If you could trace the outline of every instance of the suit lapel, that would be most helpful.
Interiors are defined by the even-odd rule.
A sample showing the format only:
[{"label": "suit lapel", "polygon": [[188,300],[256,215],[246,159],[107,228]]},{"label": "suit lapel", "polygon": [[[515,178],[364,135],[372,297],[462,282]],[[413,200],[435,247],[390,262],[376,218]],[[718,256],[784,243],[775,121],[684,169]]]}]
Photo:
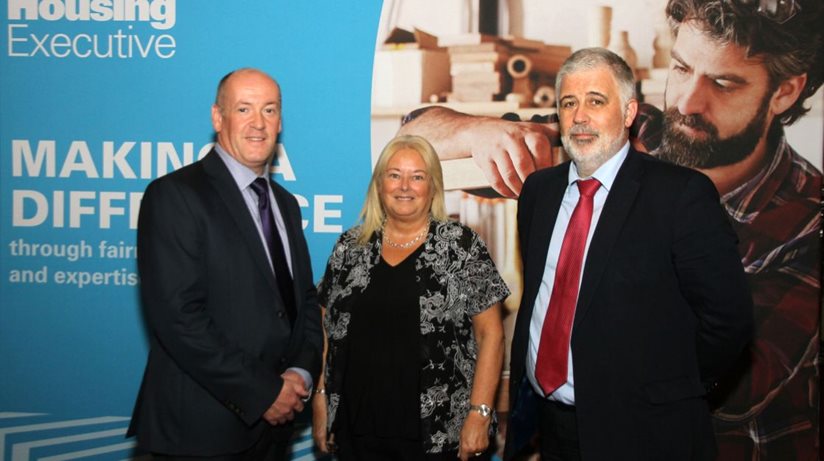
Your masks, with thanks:
[{"label": "suit lapel", "polygon": [[567,185],[569,166],[557,168],[553,175],[541,185],[535,197],[530,226],[530,234],[527,251],[529,259],[528,265],[525,269],[526,278],[524,282],[525,290],[524,299],[531,300],[527,308],[530,317],[540,284],[543,277],[550,241],[560,207]]},{"label": "suit lapel", "polygon": [[596,289],[607,265],[612,250],[633,205],[640,187],[640,180],[643,173],[642,164],[638,156],[642,155],[631,149],[618,173],[606,201],[590,244],[583,271],[579,297],[576,308],[573,330],[573,336],[575,329],[585,317],[589,308]]},{"label": "suit lapel", "polygon": [[235,223],[243,240],[250,249],[250,253],[259,271],[263,274],[272,290],[277,290],[276,282],[269,263],[266,258],[266,253],[256,227],[238,187],[227,168],[216,152],[212,150],[203,160],[204,169],[213,185],[214,189],[224,203],[227,213]]},{"label": "suit lapel", "polygon": [[528,215],[522,215],[519,208],[519,216],[529,220],[525,225],[521,241],[524,245],[521,250],[524,267],[523,293],[520,307],[517,314],[515,329],[512,342],[512,361],[511,366],[514,379],[519,380],[524,376],[529,338],[529,328],[537,294],[543,276],[548,250],[549,242],[567,183],[568,165],[536,173],[535,191],[523,197],[518,207],[528,211]]}]

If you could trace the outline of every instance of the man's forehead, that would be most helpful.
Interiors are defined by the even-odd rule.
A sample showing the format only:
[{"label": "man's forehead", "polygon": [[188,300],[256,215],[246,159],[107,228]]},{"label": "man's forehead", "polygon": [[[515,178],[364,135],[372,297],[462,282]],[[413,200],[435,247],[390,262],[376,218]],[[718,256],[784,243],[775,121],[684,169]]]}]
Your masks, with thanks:
[{"label": "man's forehead", "polygon": [[617,82],[613,74],[607,66],[600,66],[590,69],[582,69],[566,75],[561,82],[560,98],[566,97],[597,96],[605,97],[617,90]]},{"label": "man's forehead", "polygon": [[238,100],[248,99],[253,97],[257,99],[263,98],[271,100],[273,102],[277,102],[279,95],[279,88],[273,81],[264,74],[249,74],[245,75],[240,75],[226,83],[226,93],[231,99]]},{"label": "man's forehead", "polygon": [[734,43],[724,42],[710,35],[707,31],[703,30],[697,22],[691,21],[682,24],[679,28],[671,53],[674,60],[689,67],[703,67],[715,73],[725,73],[736,74],[751,68],[758,67],[763,68],[763,61],[757,57],[748,57],[747,49]]}]

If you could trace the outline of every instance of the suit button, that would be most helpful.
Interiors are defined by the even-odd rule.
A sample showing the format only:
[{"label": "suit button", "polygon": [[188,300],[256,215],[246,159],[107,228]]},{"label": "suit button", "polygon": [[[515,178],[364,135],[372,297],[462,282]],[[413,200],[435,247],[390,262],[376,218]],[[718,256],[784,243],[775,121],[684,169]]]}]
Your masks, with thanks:
[{"label": "suit button", "polygon": [[286,363],[286,359],[287,358],[284,357],[280,358],[280,362],[281,364],[285,364]]},{"label": "suit button", "polygon": [[284,311],[279,311],[277,315],[278,315],[279,318],[284,318],[285,314]]}]

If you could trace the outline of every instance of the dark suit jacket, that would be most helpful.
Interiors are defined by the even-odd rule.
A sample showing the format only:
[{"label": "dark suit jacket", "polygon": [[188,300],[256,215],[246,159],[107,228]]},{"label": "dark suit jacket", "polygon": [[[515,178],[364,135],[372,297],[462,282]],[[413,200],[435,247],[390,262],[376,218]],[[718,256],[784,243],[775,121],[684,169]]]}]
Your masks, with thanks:
[{"label": "dark suit jacket", "polygon": [[[581,455],[584,460],[712,460],[715,445],[705,392],[734,361],[750,338],[752,325],[752,303],[736,246],[736,239],[712,182],[704,175],[630,150],[608,195],[587,254],[574,321],[571,343]],[[524,270],[524,293],[517,317],[511,355],[511,405],[515,427],[509,426],[507,452],[510,456],[518,449],[513,437],[524,436],[522,424],[536,403],[518,400],[534,393],[522,392],[531,315],[543,272],[550,238],[568,179],[569,162],[560,166],[535,172],[526,181],[519,200],[518,227]]]},{"label": "dark suit jacket", "polygon": [[[213,150],[204,159],[152,182],[143,196],[138,225],[138,262],[143,306],[149,332],[150,354],[128,434],[137,434],[140,447],[158,453],[204,456],[231,453],[250,447],[270,425],[260,417],[277,398],[283,383],[280,375],[289,367],[301,367],[317,378],[321,367],[322,333],[308,250],[301,227],[301,215],[296,199],[279,185],[270,181],[285,223],[291,251],[297,318],[292,330],[259,234],[239,189],[221,158]],[[288,437],[288,425],[281,430]]]}]

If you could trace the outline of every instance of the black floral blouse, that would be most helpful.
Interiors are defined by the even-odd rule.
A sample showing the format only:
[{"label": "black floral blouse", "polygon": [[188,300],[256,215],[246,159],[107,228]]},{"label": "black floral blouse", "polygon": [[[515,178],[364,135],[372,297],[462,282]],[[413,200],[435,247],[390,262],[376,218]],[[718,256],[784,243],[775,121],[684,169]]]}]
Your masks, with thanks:
[{"label": "black floral blouse", "polygon": [[[470,405],[469,401],[478,350],[472,326],[472,317],[506,298],[510,293],[489,255],[485,245],[473,230],[457,222],[433,222],[422,251],[418,253],[415,265],[420,291],[421,376],[420,409],[422,442],[426,453],[437,453],[458,449],[461,429]],[[357,245],[360,226],[343,233],[338,240],[329,259],[319,290],[320,304],[326,307],[324,322],[328,341],[325,374],[329,431],[333,432],[336,413],[340,403],[348,328],[352,311],[357,308],[358,297],[369,283],[371,270],[380,260],[382,242],[378,231],[366,245]]]}]

